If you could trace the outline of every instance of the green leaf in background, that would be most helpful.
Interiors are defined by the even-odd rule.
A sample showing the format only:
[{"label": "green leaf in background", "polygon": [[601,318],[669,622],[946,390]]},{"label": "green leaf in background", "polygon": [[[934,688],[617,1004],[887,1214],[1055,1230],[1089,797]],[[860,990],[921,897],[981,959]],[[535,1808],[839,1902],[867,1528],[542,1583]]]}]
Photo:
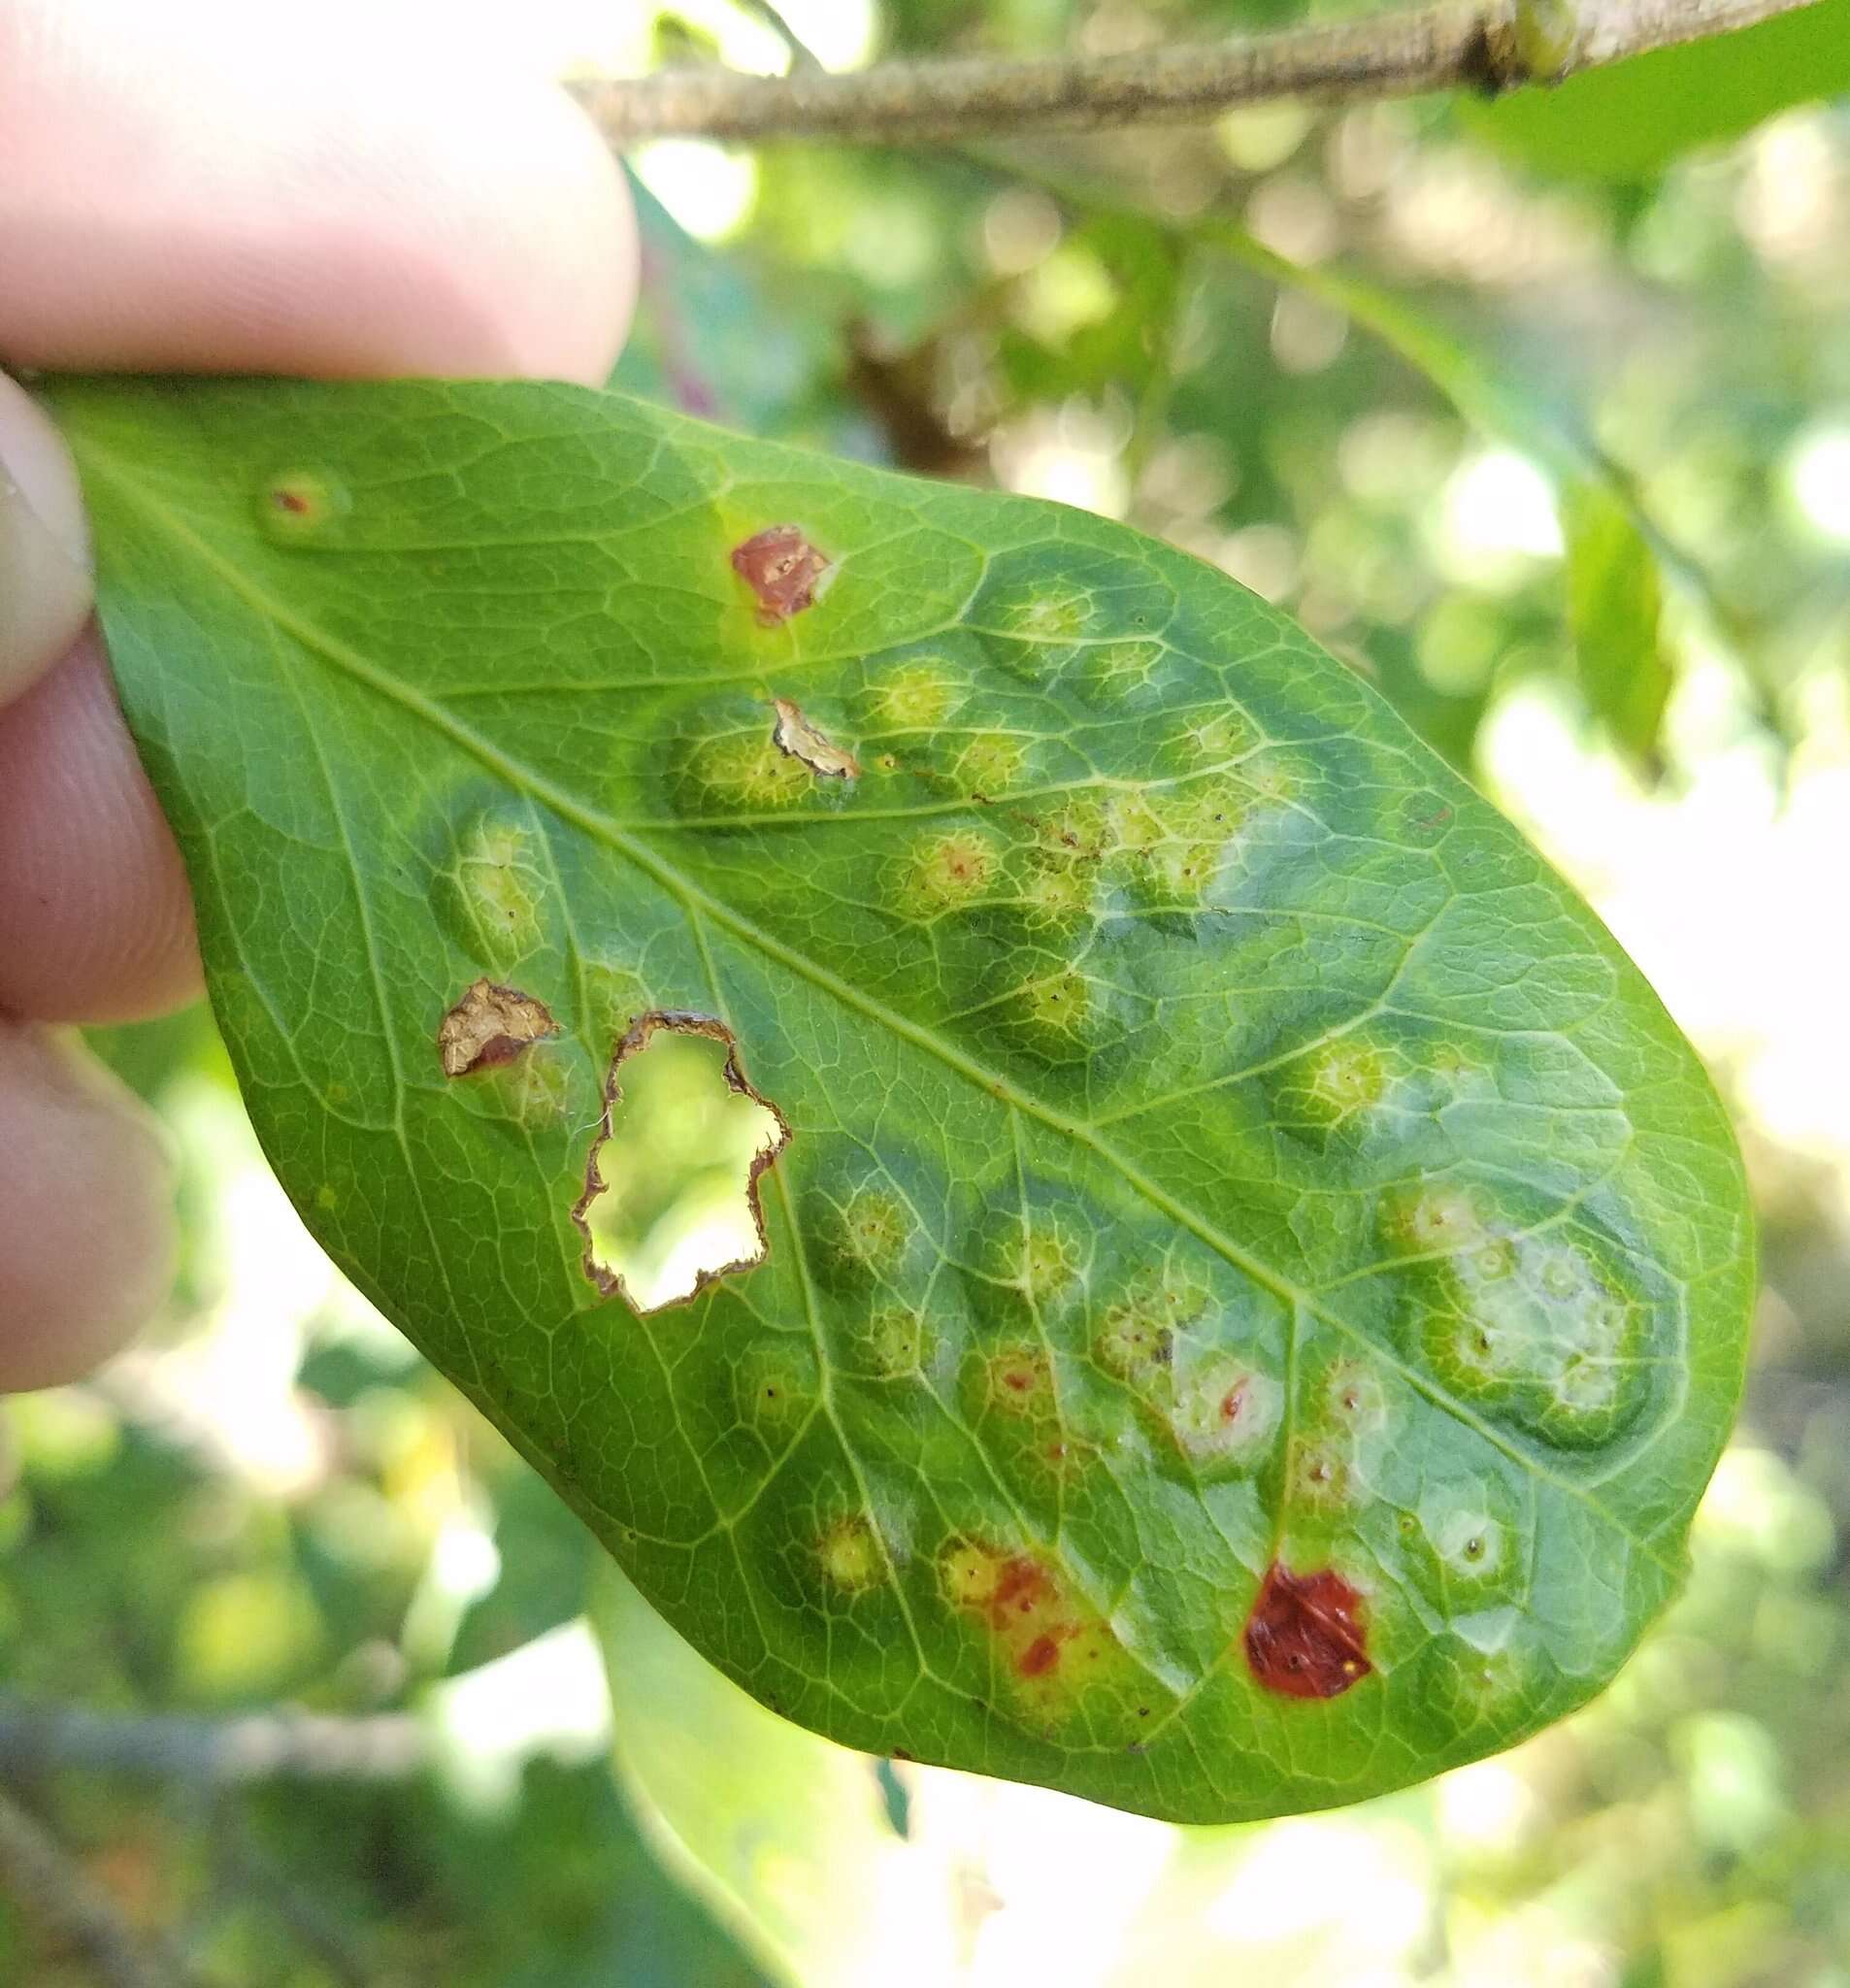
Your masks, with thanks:
[{"label": "green leaf in background", "polygon": [[690,413],[738,424],[756,434],[779,434],[791,426],[813,392],[817,373],[840,362],[827,323],[772,303],[733,258],[722,257],[682,230],[633,174],[628,184],[637,215],[644,281],[632,332],[609,383],[613,387]]},{"label": "green leaf in background", "polygon": [[[1737,1155],[1707,1079],[1641,979],[1584,904],[1347,669],[1218,571],[1084,513],[899,478],[729,436],[617,397],[544,385],[63,382],[51,394],[83,469],[99,546],[101,605],[127,712],[195,878],[213,998],[265,1151],[334,1258],[553,1482],[670,1621],[764,1704],[850,1744],[1044,1783],[1177,1819],[1238,1819],[1355,1800],[1510,1743],[1599,1690],[1682,1578],[1688,1521],[1729,1427],[1740,1383],[1753,1251]],[[757,1180],[762,1245],[683,1306],[639,1316],[587,1272],[582,1227],[630,1055],[694,1018],[727,1062],[723,1082],[789,1130]]]},{"label": "green leaf in background", "polygon": [[1667,49],[1575,77],[1557,88],[1522,90],[1491,103],[1460,104],[1457,111],[1476,133],[1534,168],[1557,177],[1627,182],[1647,179],[1690,149],[1734,137],[1781,111],[1850,90],[1850,0],[1815,0],[1812,4],[1735,32]]},{"label": "green leaf in background", "polygon": [[960,1885],[949,1844],[925,1854],[902,1841],[886,1815],[875,1762],[811,1736],[768,1712],[694,1654],[621,1574],[612,1570],[593,1584],[592,1615],[611,1684],[616,1776],[621,1792],[658,1861],[764,1964],[800,1988],[855,1988],[902,1970],[914,1981],[953,1980],[968,1963],[970,1886]]},{"label": "green leaf in background", "polygon": [[1662,643],[1662,591],[1656,560],[1635,522],[1605,490],[1587,482],[1570,487],[1561,511],[1566,544],[1569,631],[1575,647],[1577,680],[1589,707],[1622,747],[1642,763],[1653,759],[1673,679]]}]

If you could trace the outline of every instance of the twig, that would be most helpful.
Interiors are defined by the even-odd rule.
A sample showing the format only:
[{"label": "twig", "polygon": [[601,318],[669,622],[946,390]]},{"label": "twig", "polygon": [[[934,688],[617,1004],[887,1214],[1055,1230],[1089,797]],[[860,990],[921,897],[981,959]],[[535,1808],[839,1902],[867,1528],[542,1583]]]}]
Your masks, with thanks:
[{"label": "twig", "polygon": [[421,1722],[407,1713],[344,1717],[269,1712],[222,1719],[101,1713],[75,1706],[50,1706],[0,1697],[0,1771],[17,1773],[67,1768],[190,1780],[222,1787],[269,1779],[401,1780],[415,1773],[431,1760],[430,1744]]},{"label": "twig", "polygon": [[0,1790],[0,1881],[35,1920],[72,1949],[107,1988],[189,1988],[191,1977],[182,1962],[154,1936],[137,1936],[106,1894],[32,1814]]},{"label": "twig", "polygon": [[247,1897],[254,1893],[292,1937],[318,1959],[328,1974],[347,1988],[374,1988],[375,1976],[370,1964],[337,1917],[299,1890],[285,1873],[275,1867],[246,1839],[240,1816],[223,1809],[214,1820],[214,1840],[220,1872],[233,1893]]},{"label": "twig", "polygon": [[1440,0],[1437,3],[1345,22],[1110,54],[1011,59],[975,57],[896,62],[843,74],[809,68],[781,78],[754,77],[720,68],[678,67],[636,80],[579,82],[575,88],[613,146],[670,134],[742,140],[801,137],[890,143],[1204,119],[1239,105],[1290,97],[1335,103],[1465,87],[1494,93],[1561,79],[1638,53],[1738,29],[1817,0],[1583,0],[1571,10],[1561,0]]}]

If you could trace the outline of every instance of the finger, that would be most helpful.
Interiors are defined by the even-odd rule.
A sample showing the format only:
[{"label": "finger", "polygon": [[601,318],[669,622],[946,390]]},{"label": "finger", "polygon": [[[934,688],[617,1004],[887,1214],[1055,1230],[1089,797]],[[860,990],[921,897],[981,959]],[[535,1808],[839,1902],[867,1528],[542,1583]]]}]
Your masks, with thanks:
[{"label": "finger", "polygon": [[0,715],[0,1010],[17,1017],[86,1021],[129,1019],[171,1007],[198,993],[200,974],[188,889],[177,848],[127,733],[93,627],[45,678]]},{"label": "finger", "polygon": [[549,82],[445,50],[444,35],[417,35],[375,7],[324,4],[279,29],[274,9],[240,4],[148,7],[143,0],[11,0],[0,18],[0,357],[16,365],[310,374],[535,375],[599,382],[607,375],[627,325],[636,282],[633,220],[619,173],[587,118]]},{"label": "finger", "polygon": [[18,386],[0,376],[0,706],[4,706],[47,670],[72,644],[89,614],[90,601],[87,538],[76,475],[67,451],[47,417]]},{"label": "finger", "polygon": [[[321,10],[282,47],[268,9],[149,9],[96,0],[16,0],[0,9],[0,357],[57,366],[164,367],[324,374],[529,373],[599,380],[622,338],[634,293],[635,242],[626,193],[605,148],[573,106],[545,82],[457,64],[439,74],[426,51],[390,41],[362,12]],[[178,860],[112,702],[93,641],[26,698],[6,709],[80,614],[77,595],[24,587],[49,555],[18,505],[0,504],[0,539],[31,549],[0,555],[0,1007],[46,1018],[122,1018],[154,1011],[197,990],[198,959]]]},{"label": "finger", "polygon": [[174,1248],[170,1167],[160,1135],[135,1100],[93,1063],[39,1030],[0,1024],[0,1392],[35,1388],[74,1378],[115,1350],[156,1308],[171,1276]]}]

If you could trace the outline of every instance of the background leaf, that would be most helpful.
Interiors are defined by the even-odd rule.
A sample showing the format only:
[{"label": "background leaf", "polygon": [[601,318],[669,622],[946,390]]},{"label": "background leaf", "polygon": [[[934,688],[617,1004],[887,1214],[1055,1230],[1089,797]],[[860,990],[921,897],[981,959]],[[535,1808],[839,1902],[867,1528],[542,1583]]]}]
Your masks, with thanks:
[{"label": "background leaf", "polygon": [[[851,1743],[1048,1783],[1180,1819],[1235,1818],[1354,1799],[1505,1744],[1596,1691],[1680,1579],[1683,1535],[1736,1400],[1752,1253],[1737,1161],[1713,1093],[1634,969],[1566,886],[1357,678],[1225,576],[1104,521],[730,439],[618,398],[545,386],[70,385],[54,396],[83,462],[101,547],[103,610],[127,710],[188,854],[218,1015],[267,1151],[327,1248],[574,1503],[668,1619],[764,1703]],[[769,1260],[679,1309],[638,1319],[584,1276],[574,1220],[612,1045],[642,1013],[712,1015],[795,1136],[763,1183]],[[493,1070],[446,1078],[434,1045],[446,1011],[488,976],[545,1003],[559,1029]],[[774,744],[775,699],[791,697],[863,773],[827,778]]]},{"label": "background leaf", "polygon": [[633,174],[628,181],[639,227],[643,281],[634,327],[611,378],[610,385],[694,414],[737,424],[760,435],[783,435],[798,430],[815,411],[817,374],[836,357],[827,322],[793,308],[791,298],[773,293],[743,265],[718,255],[683,231]]},{"label": "background leaf", "polygon": [[1673,679],[1662,644],[1662,592],[1655,559],[1634,521],[1605,490],[1582,483],[1570,489],[1563,510],[1570,632],[1575,646],[1578,680],[1589,707],[1634,759],[1649,763],[1656,753],[1660,727]]},{"label": "background leaf", "polygon": [[1636,181],[1651,177],[1686,151],[1736,136],[1778,112],[1850,90],[1850,0],[1820,0],[1740,31],[1663,50],[1571,79],[1553,89],[1521,91],[1488,104],[1460,104],[1458,114],[1473,131],[1540,172],[1561,178]]},{"label": "background leaf", "polygon": [[[875,1761],[832,1744],[773,1715],[694,1653],[617,1571],[611,1568],[595,1586],[593,1615],[610,1674],[617,1773],[626,1799],[658,1857],[762,1960],[798,1988],[855,1988],[893,1966],[898,1955],[919,1980],[953,1979],[960,1936],[956,1875],[943,1856],[909,1852],[888,1820]],[[666,1703],[678,1707],[673,1721],[653,1715]]]}]

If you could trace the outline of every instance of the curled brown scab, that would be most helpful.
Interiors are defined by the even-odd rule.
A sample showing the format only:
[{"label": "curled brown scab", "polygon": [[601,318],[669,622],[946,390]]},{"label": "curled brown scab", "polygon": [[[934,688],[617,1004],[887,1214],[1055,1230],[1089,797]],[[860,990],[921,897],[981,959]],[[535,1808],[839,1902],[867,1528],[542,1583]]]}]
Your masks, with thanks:
[{"label": "curled brown scab", "polygon": [[511,1063],[536,1042],[559,1034],[559,1026],[544,1003],[523,992],[483,978],[476,980],[443,1018],[436,1037],[440,1062],[446,1076],[454,1078]]},{"label": "curled brown scab", "polygon": [[836,745],[791,701],[778,696],[772,701],[776,715],[773,736],[775,745],[787,755],[801,762],[819,778],[857,779],[863,770],[853,753]]}]

